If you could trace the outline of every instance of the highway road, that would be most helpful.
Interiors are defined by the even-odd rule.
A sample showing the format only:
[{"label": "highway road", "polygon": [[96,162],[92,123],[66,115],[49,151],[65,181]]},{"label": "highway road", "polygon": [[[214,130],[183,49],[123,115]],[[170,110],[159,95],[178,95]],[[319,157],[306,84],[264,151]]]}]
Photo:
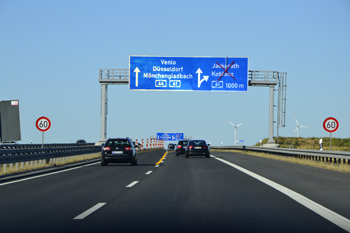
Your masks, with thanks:
[{"label": "highway road", "polygon": [[331,171],[236,153],[211,151],[212,158],[194,157],[186,159],[184,155],[176,156],[174,152],[169,152],[158,167],[156,163],[166,154],[165,149],[138,153],[138,167],[127,164],[113,164],[102,168],[98,162],[87,165],[49,173],[37,177],[33,176],[23,179],[19,178],[11,181],[0,180],[0,232],[6,232],[217,232],[350,232],[350,174]]}]

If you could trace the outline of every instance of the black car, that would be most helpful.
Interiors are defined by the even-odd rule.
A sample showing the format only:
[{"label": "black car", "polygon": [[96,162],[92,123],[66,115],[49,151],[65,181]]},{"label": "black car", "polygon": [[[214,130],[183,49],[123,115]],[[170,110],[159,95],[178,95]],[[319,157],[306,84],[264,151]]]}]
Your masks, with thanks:
[{"label": "black car", "polygon": [[179,140],[177,145],[176,148],[176,156],[178,156],[180,154],[185,154],[186,150],[185,150],[187,143],[188,145],[189,140]]},{"label": "black car", "polygon": [[197,155],[202,156],[200,155],[205,156],[208,158],[210,157],[209,143],[208,145],[205,140],[190,140],[187,145],[186,148],[186,158],[189,158],[189,156]]},{"label": "black car", "polygon": [[171,143],[169,144],[168,145],[168,149],[174,150],[175,148],[175,144]]},{"label": "black car", "polygon": [[132,141],[128,138],[110,138],[112,139],[108,139],[102,148],[101,159],[101,166],[105,166],[109,164],[110,163],[131,163],[131,165],[137,165],[137,157],[136,150]]},{"label": "black car", "polygon": [[79,139],[75,142],[78,144],[86,144],[87,142],[83,139]]}]

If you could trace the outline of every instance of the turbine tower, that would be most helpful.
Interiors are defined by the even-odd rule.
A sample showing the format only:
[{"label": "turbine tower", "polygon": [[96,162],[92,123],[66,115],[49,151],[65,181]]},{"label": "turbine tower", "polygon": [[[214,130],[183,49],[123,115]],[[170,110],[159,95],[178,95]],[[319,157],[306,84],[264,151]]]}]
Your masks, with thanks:
[{"label": "turbine tower", "polygon": [[234,126],[235,130],[234,144],[236,147],[237,143],[237,139],[236,141],[237,135],[237,127],[238,127],[245,123],[245,121],[240,123],[237,125],[236,125],[231,122],[227,120],[227,122],[233,126]]},{"label": "turbine tower", "polygon": [[302,128],[309,128],[311,127],[307,126],[300,125],[295,115],[294,117],[296,121],[297,126],[293,133],[294,135],[297,131],[297,136],[299,139],[299,129]]}]

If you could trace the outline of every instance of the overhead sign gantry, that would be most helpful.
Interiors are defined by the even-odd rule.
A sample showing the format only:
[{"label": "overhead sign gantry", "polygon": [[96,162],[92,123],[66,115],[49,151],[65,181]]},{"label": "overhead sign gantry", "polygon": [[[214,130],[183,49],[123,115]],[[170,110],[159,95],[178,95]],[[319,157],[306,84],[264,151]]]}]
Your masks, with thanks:
[{"label": "overhead sign gantry", "polygon": [[[99,81],[101,85],[101,132],[100,143],[106,142],[107,127],[108,85],[129,85],[131,90],[151,90],[180,91],[217,91],[225,92],[229,91],[240,92],[246,92],[248,86],[262,86],[269,87],[270,91],[269,110],[269,139],[266,146],[278,146],[275,142],[273,136],[274,123],[277,123],[277,139],[279,132],[279,127],[285,127],[286,101],[286,83],[287,73],[274,71],[256,71],[248,70],[248,58],[208,57],[164,57],[142,56],[130,56],[130,60],[129,69],[100,69],[99,76]],[[274,88],[278,84],[278,102],[276,106],[274,103]],[[274,107],[277,107],[277,122],[274,121]]]}]

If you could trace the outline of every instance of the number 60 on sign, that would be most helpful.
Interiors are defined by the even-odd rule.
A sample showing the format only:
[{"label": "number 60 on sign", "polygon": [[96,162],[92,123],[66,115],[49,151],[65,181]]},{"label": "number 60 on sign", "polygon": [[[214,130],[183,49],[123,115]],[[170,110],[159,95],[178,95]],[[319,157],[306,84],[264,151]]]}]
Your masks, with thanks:
[{"label": "number 60 on sign", "polygon": [[339,125],[338,121],[334,118],[332,117],[330,117],[326,119],[323,123],[323,127],[327,132],[332,133],[336,131],[338,129]]},{"label": "number 60 on sign", "polygon": [[39,118],[38,118],[36,122],[36,126],[38,130],[44,132],[50,129],[51,125],[51,124],[50,120],[46,117],[41,117]]}]

